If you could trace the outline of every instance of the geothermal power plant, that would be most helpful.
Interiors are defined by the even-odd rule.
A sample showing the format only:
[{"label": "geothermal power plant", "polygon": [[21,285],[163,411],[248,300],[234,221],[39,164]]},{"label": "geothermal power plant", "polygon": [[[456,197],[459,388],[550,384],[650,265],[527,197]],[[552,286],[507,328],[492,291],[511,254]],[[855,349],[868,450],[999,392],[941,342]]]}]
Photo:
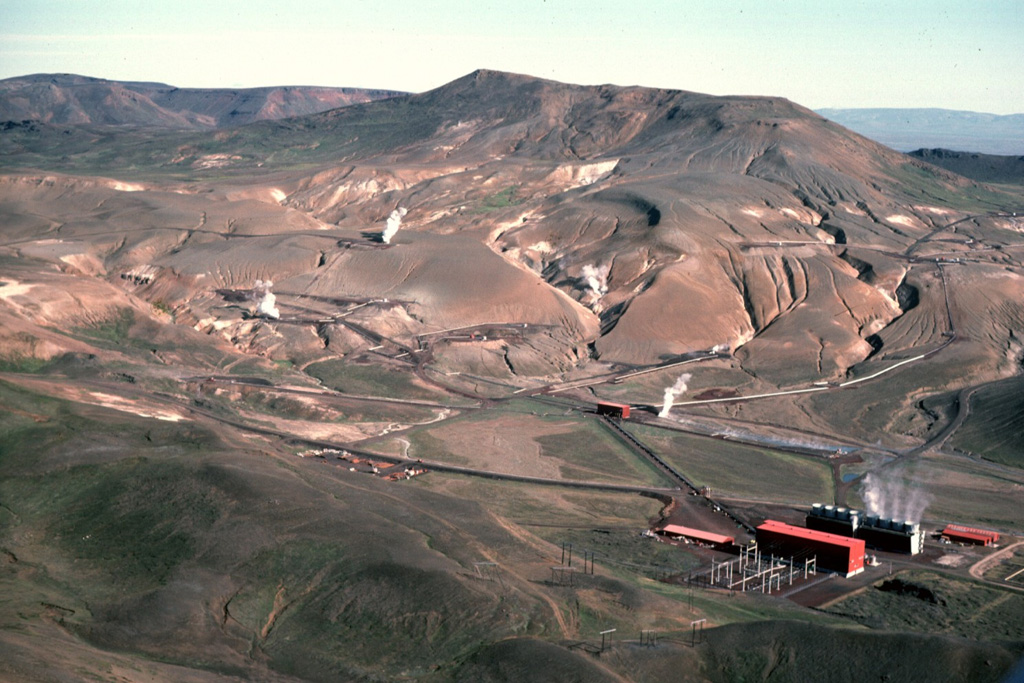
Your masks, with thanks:
[{"label": "geothermal power plant", "polygon": [[861,539],[871,548],[891,552],[899,552],[914,555],[924,551],[924,535],[919,522],[890,519],[852,509],[819,503],[813,505],[806,518],[805,524],[807,528],[851,538]]}]

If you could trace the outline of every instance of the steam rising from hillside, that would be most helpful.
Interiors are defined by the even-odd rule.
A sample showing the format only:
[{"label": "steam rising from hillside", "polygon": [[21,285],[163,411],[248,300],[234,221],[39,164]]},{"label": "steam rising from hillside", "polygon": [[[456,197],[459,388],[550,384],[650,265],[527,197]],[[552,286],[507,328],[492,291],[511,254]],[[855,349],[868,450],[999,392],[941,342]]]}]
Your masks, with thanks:
[{"label": "steam rising from hillside", "polygon": [[385,229],[383,231],[381,236],[383,243],[388,244],[400,228],[402,219],[407,213],[407,209],[403,207],[398,207],[390,214],[387,220]]},{"label": "steam rising from hillside", "polygon": [[689,373],[683,373],[672,386],[668,387],[664,390],[664,401],[662,409],[659,413],[659,417],[667,417],[673,405],[675,398],[686,391],[688,382],[692,375]]},{"label": "steam rising from hillside", "polygon": [[589,304],[595,312],[600,313],[601,307],[601,300],[608,290],[607,280],[610,269],[608,265],[597,266],[588,264],[583,266],[581,270],[581,279],[589,290]]},{"label": "steam rising from hillside", "polygon": [[599,299],[607,293],[608,289],[607,279],[609,272],[609,266],[605,265],[600,266],[586,265],[582,267],[581,275],[584,280],[593,293],[595,298]]},{"label": "steam rising from hillside", "polygon": [[258,300],[257,309],[257,314],[274,319],[280,319],[280,312],[276,305],[276,296],[270,291],[273,285],[272,281],[256,280],[252,290],[252,299]]},{"label": "steam rising from hillside", "polygon": [[921,489],[900,479],[885,481],[872,472],[864,478],[864,489],[862,495],[868,514],[877,514],[881,517],[907,521],[919,522],[928,505],[931,501],[931,496]]}]

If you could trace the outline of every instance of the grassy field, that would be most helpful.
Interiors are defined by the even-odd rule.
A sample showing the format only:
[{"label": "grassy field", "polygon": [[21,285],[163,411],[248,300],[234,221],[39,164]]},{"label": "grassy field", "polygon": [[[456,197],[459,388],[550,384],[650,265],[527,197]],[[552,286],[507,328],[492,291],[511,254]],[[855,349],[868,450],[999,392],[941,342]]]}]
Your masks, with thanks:
[{"label": "grassy field", "polygon": [[476,210],[477,212],[484,213],[501,209],[516,205],[519,201],[516,197],[517,186],[512,185],[498,192],[487,196],[481,200],[480,205]]},{"label": "grassy field", "polygon": [[163,585],[179,566],[200,552],[200,538],[217,522],[230,501],[208,481],[211,471],[196,462],[193,457],[217,444],[213,434],[195,426],[126,419],[101,423],[89,416],[89,407],[74,407],[0,383],[0,406],[18,405],[23,414],[3,412],[0,427],[0,504],[9,513],[1,528],[4,546],[30,545],[29,555],[60,568],[58,573],[77,570],[90,578],[79,586],[76,599],[102,602],[117,595],[151,589]]},{"label": "grassy field", "polygon": [[959,449],[978,454],[987,459],[997,463],[1024,469],[1024,378],[1013,377],[980,389],[971,399],[969,416],[953,437],[952,444]]},{"label": "grassy field", "polygon": [[650,465],[613,435],[601,422],[572,411],[563,411],[546,404],[520,399],[486,411],[470,413],[460,418],[409,432],[406,437],[412,445],[410,453],[425,460],[434,459],[496,472],[572,480],[608,482],[635,485],[665,486],[669,483]]},{"label": "grassy field", "polygon": [[830,470],[825,461],[736,444],[714,439],[692,436],[641,425],[629,425],[629,429],[663,458],[692,480],[697,486],[710,486],[717,493],[755,498],[771,501],[806,503],[833,499]]},{"label": "grassy field", "polygon": [[564,529],[580,528],[585,529],[634,529],[639,535],[657,515],[665,505],[658,500],[637,494],[581,490],[516,482],[506,482],[442,473],[432,473],[424,477],[413,480],[416,486],[464,500],[485,504],[491,513],[516,524],[538,530],[536,533],[544,535],[543,528]]},{"label": "grassy field", "polygon": [[853,596],[831,606],[829,612],[851,617],[869,626],[886,630],[949,634],[984,641],[1020,641],[1024,628],[1024,595],[995,588],[969,581],[924,571],[901,572],[895,577],[904,583],[896,585],[882,581]]},{"label": "grassy field", "polygon": [[994,189],[990,186],[972,183],[963,187],[948,187],[941,183],[935,173],[927,168],[912,164],[904,164],[897,167],[890,166],[886,169],[890,176],[900,182],[902,190],[910,197],[918,201],[937,202],[966,211],[990,211],[1004,209],[1013,205],[1014,196]]},{"label": "grassy field", "polygon": [[654,499],[634,494],[577,490],[510,482],[497,482],[440,473],[432,473],[415,481],[419,485],[463,499],[477,501],[498,517],[515,524],[531,535],[550,543],[551,560],[559,563],[562,544],[572,544],[574,549],[574,565],[581,566],[584,551],[599,554],[598,563],[625,576],[656,576],[693,569],[698,562],[685,550],[640,535],[657,517],[664,504]]},{"label": "grassy field", "polygon": [[420,383],[409,370],[392,369],[380,365],[358,364],[342,360],[329,360],[312,364],[305,369],[306,373],[320,380],[326,386],[337,391],[354,395],[387,397],[426,401],[448,402],[448,396]]}]

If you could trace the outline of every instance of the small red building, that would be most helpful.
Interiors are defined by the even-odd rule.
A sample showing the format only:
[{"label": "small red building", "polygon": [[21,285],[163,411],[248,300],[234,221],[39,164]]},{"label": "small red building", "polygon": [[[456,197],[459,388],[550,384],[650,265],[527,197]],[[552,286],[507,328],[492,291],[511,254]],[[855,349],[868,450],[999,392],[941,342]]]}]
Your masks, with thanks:
[{"label": "small red building", "polygon": [[848,578],[864,570],[865,550],[865,540],[857,539],[791,525],[773,520],[767,520],[756,529],[756,539],[762,556],[772,554],[786,557],[790,556],[804,560],[816,557],[816,568],[834,571]]},{"label": "small red building", "polygon": [[999,541],[1000,535],[996,532],[952,524],[948,524],[942,532],[943,537],[953,542],[977,544],[987,546]]},{"label": "small red building", "polygon": [[626,419],[630,417],[630,407],[629,405],[610,402],[599,402],[597,405],[597,414],[604,415]]},{"label": "small red building", "polygon": [[681,538],[691,541],[700,543],[718,548],[726,548],[733,545],[735,541],[734,537],[714,533],[684,526],[668,524],[658,531],[665,536]]}]

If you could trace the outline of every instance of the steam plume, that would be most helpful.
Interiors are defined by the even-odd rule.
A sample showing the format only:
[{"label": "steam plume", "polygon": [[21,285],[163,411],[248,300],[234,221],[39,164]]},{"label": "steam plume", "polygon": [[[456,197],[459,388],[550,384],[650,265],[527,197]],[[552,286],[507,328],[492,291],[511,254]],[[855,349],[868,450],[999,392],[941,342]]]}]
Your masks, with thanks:
[{"label": "steam plume", "polygon": [[407,213],[407,209],[403,207],[397,207],[388,217],[385,228],[382,233],[381,237],[383,243],[390,244],[391,240],[398,231],[401,226],[402,219]]},{"label": "steam plume", "polygon": [[664,403],[658,417],[667,417],[673,405],[675,398],[686,391],[688,382],[691,377],[691,373],[683,373],[672,386],[668,387],[664,390]]},{"label": "steam plume", "polygon": [[610,269],[608,265],[597,266],[593,265],[584,265],[581,271],[581,278],[589,289],[589,293],[590,305],[596,312],[600,312],[600,301],[607,292],[608,288],[607,280]]},{"label": "steam plume", "polygon": [[273,285],[272,281],[256,280],[252,292],[253,299],[258,299],[257,310],[257,314],[274,319],[280,319],[280,312],[276,305],[276,296],[270,291]]},{"label": "steam plume", "polygon": [[919,522],[928,505],[931,501],[931,496],[920,488],[900,479],[885,481],[872,472],[865,476],[862,495],[868,514],[877,514],[881,517],[907,521]]},{"label": "steam plume", "polygon": [[607,279],[609,272],[609,266],[605,265],[600,266],[586,265],[582,267],[581,275],[587,285],[592,291],[596,298],[602,298],[608,291]]}]

